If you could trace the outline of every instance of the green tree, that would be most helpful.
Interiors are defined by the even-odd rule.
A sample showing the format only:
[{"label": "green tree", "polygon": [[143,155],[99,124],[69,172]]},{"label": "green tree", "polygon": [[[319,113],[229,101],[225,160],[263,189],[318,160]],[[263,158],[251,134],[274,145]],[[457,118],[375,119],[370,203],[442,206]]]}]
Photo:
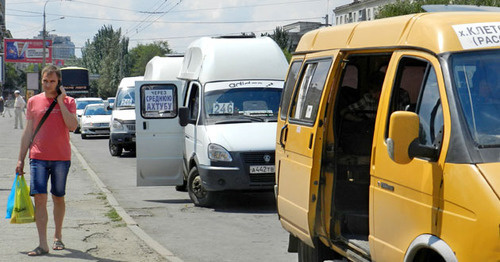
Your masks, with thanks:
[{"label": "green tree", "polygon": [[288,50],[289,46],[290,37],[287,31],[283,30],[283,27],[276,27],[274,30],[272,35],[271,36],[280,47],[280,48],[284,50]]},{"label": "green tree", "polygon": [[94,37],[92,41],[87,40],[82,50],[82,60],[83,66],[87,68],[90,73],[100,75],[99,79],[91,82],[91,93],[96,94],[101,97],[105,97],[114,96],[118,85],[121,79],[128,75],[130,63],[129,64],[128,49],[129,39],[121,36],[121,28],[115,31],[112,26],[103,26]]},{"label": "green tree", "polygon": [[10,63],[5,63],[5,81],[3,85],[3,90],[8,92],[11,93],[15,90],[25,91],[26,91],[26,73],[22,70],[18,70],[15,65],[16,64]]},{"label": "green tree", "polygon": [[140,44],[130,50],[129,54],[131,65],[130,76],[140,76],[144,75],[146,65],[153,57],[158,56],[164,56],[173,52],[170,48],[167,41],[159,41],[153,43],[142,45],[144,44]]},{"label": "green tree", "polygon": [[452,5],[450,4],[459,5],[470,5],[493,6],[500,7],[500,1],[496,0],[438,0],[399,0],[393,3],[385,5],[379,8],[378,13],[376,16],[377,19],[382,18],[416,13],[425,12],[422,8],[422,5]]},{"label": "green tree", "polygon": [[84,67],[82,58],[72,57],[74,58],[65,59],[65,62],[63,67],[68,67],[72,66],[79,67]]}]

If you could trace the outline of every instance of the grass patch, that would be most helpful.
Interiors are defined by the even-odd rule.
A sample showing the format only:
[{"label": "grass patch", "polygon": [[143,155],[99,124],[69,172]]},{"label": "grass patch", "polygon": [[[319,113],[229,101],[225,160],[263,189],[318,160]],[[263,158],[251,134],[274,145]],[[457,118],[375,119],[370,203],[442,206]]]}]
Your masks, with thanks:
[{"label": "grass patch", "polygon": [[97,197],[97,199],[102,200],[106,200],[107,198],[105,194],[101,193],[99,193]]},{"label": "grass patch", "polygon": [[110,209],[106,214],[106,215],[111,221],[116,222],[121,221],[122,219],[119,214],[118,214],[114,208]]}]

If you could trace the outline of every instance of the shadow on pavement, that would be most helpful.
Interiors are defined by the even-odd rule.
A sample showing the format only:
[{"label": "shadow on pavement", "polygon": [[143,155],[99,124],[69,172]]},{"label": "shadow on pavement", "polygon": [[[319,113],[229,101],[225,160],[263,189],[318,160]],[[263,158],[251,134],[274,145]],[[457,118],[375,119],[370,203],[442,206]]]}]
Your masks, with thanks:
[{"label": "shadow on pavement", "polygon": [[167,199],[165,200],[145,200],[145,202],[159,203],[170,204],[188,204],[193,202],[189,199]]},{"label": "shadow on pavement", "polygon": [[135,158],[136,156],[136,152],[134,151],[124,151],[120,157],[123,158]]},{"label": "shadow on pavement", "polygon": [[[216,212],[237,213],[276,213],[277,211],[276,204],[273,192],[242,192],[233,191],[229,192],[220,192],[217,196],[215,203],[211,208]],[[156,200],[152,199],[143,201],[147,202],[165,204],[189,204],[194,205],[192,201],[188,198],[184,198],[180,199],[160,199]],[[198,208],[205,208],[203,207],[195,207]]]},{"label": "shadow on pavement", "polygon": [[276,213],[277,209],[275,200],[273,192],[250,192],[252,193],[244,192],[224,192],[219,195],[215,204],[212,208],[217,212],[238,213]]},{"label": "shadow on pavement", "polygon": [[[106,262],[120,262],[120,260],[116,260],[101,258],[93,256],[92,255],[82,251],[73,249],[72,249],[67,248],[62,251],[56,251],[54,252],[52,251],[48,254],[39,257],[45,257],[64,260],[65,259],[78,259],[95,261]],[[20,252],[21,254],[25,254],[28,258],[28,255],[27,255],[30,251],[26,252]],[[64,252],[64,254],[58,254],[58,252]]]}]

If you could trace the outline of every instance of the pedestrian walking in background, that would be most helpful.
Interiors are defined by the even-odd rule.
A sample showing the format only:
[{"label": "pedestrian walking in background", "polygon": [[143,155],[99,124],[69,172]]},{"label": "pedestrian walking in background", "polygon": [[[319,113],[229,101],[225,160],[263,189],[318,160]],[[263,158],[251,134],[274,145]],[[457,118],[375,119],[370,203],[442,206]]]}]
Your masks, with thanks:
[{"label": "pedestrian walking in background", "polygon": [[19,90],[17,90],[14,92],[15,96],[14,106],[15,122],[15,127],[13,128],[17,129],[18,127],[19,126],[22,130],[23,128],[23,123],[22,116],[23,110],[26,105],[26,103],[21,95]]},{"label": "pedestrian walking in background", "polygon": [[[61,72],[56,66],[50,65],[42,70],[42,81],[43,93],[31,97],[28,102],[26,116],[26,127],[22,136],[18,161],[15,173],[24,174],[24,161],[29,149],[31,181],[30,186],[30,194],[35,198],[35,217],[39,240],[39,246],[27,254],[31,256],[45,255],[50,251],[47,239],[47,228],[48,220],[47,205],[48,195],[47,190],[49,177],[51,181],[51,191],[53,204],[53,212],[55,227],[54,240],[52,250],[61,250],[65,248],[62,239],[62,229],[65,212],[65,191],[68,172],[71,162],[71,151],[69,139],[69,131],[73,131],[77,128],[76,106],[74,98],[66,96],[66,92],[59,84],[61,80]],[[33,138],[33,135],[42,118],[55,99],[57,103]],[[60,89],[60,95],[57,94]]]},{"label": "pedestrian walking in background", "polygon": [[3,118],[4,116],[4,101],[3,96],[0,96],[0,116],[1,114]]},{"label": "pedestrian walking in background", "polygon": [[13,103],[12,99],[7,98],[4,102],[4,109],[3,116],[9,115],[9,117],[12,117],[11,108],[13,107]]}]

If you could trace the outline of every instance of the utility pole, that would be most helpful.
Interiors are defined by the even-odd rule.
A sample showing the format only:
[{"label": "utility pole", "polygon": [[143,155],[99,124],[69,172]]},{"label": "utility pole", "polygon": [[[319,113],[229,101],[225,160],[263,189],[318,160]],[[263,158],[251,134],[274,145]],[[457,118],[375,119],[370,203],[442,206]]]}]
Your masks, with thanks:
[{"label": "utility pole", "polygon": [[46,62],[46,11],[45,13],[47,3],[51,0],[47,0],[44,5],[43,14],[43,28],[42,32],[43,36],[42,37],[43,41],[42,46],[43,44],[43,52],[42,65],[42,69],[45,68]]},{"label": "utility pole", "polygon": [[327,0],[326,7],[327,10],[325,18],[325,26],[330,26],[329,20],[330,4],[330,0]]}]

